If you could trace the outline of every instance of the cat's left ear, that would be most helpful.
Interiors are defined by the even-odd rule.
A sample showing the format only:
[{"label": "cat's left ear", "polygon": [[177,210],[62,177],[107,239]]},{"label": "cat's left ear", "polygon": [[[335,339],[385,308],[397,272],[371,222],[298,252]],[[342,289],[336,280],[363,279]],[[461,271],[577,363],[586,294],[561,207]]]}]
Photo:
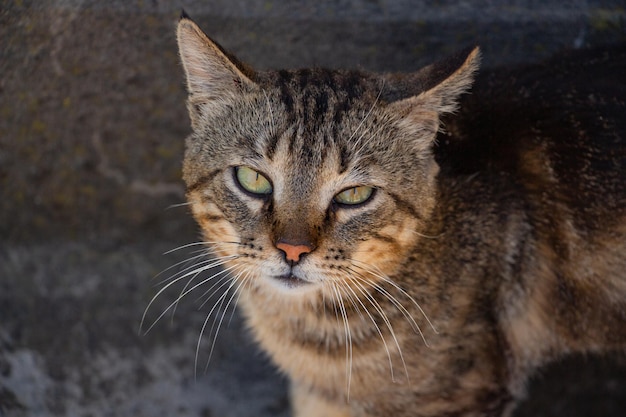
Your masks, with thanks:
[{"label": "cat's left ear", "polygon": [[479,67],[480,59],[480,48],[476,47],[461,52],[437,63],[428,66],[419,71],[413,78],[420,86],[422,91],[416,95],[394,102],[389,105],[390,110],[401,117],[400,126],[410,134],[414,134],[419,137],[429,136],[429,140],[423,142],[422,146],[430,146],[439,128],[440,122],[440,115],[453,112],[457,109],[459,96],[470,88],[475,74]]},{"label": "cat's left ear", "polygon": [[184,14],[178,23],[177,32],[177,38],[180,57],[185,71],[189,96],[188,105],[192,123],[194,127],[203,110],[208,111],[217,107],[227,105],[231,100],[244,92],[257,86],[249,77],[253,72],[224,50],[215,42],[210,39],[194,22]]}]

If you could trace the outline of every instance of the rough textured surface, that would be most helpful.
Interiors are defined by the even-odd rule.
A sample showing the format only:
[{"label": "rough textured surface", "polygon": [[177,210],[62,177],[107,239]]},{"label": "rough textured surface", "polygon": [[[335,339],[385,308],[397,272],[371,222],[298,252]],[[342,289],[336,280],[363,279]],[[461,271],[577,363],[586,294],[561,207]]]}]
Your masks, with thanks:
[{"label": "rough textured surface", "polygon": [[[222,306],[218,309],[217,320],[227,311],[208,369],[205,365],[213,336],[202,337],[198,364],[194,364],[197,340],[205,318],[220,294],[203,304],[189,296],[178,307],[172,321],[167,314],[145,335],[138,333],[143,311],[159,288],[158,281],[178,270],[173,269],[154,280],[158,272],[193,254],[193,247],[163,257],[164,251],[195,240],[196,230],[184,206],[180,170],[184,137],[189,130],[181,71],[177,58],[173,33],[181,5],[213,37],[246,61],[260,68],[309,66],[358,67],[381,71],[410,71],[465,45],[481,44],[487,66],[535,61],[558,50],[626,40],[626,13],[622,0],[532,2],[464,1],[274,1],[226,0],[173,2],[162,0],[125,1],[69,0],[47,1],[1,0],[0,13],[0,416],[288,416],[286,385],[246,337],[238,317]],[[547,368],[530,387],[530,396],[517,416],[622,416],[626,407],[626,364],[620,359],[574,358]],[[183,291],[185,282],[158,297],[148,311],[149,324]]]}]

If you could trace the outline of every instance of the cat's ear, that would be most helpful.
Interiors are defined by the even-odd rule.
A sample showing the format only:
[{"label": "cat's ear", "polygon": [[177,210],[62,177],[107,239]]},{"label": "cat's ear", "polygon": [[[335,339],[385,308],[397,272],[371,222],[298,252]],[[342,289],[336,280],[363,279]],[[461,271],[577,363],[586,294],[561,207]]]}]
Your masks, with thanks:
[{"label": "cat's ear", "polygon": [[217,43],[213,41],[190,19],[184,14],[178,23],[177,32],[177,38],[179,53],[185,72],[189,97],[189,110],[193,127],[202,111],[214,106],[226,104],[247,89],[252,89],[256,85],[249,77],[253,72],[244,66],[220,47]]},{"label": "cat's ear", "polygon": [[[479,67],[480,59],[479,47],[475,47],[461,52],[447,59],[425,67],[416,74],[412,78],[420,92],[410,97],[391,103],[389,107],[393,112],[401,117],[401,126],[409,131],[423,137],[427,135],[432,140],[439,129],[440,115],[453,112],[457,109],[459,97],[471,87],[475,74]],[[430,146],[430,141],[422,145]]]}]

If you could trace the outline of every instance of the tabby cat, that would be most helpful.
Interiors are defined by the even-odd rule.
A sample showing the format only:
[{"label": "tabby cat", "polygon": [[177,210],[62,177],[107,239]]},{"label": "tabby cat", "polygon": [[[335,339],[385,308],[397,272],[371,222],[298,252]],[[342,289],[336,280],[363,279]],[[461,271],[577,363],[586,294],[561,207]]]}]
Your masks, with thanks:
[{"label": "tabby cat", "polygon": [[469,95],[480,61],[479,49],[470,49],[414,73],[377,75],[361,71],[309,69],[260,72],[244,65],[205,35],[193,21],[183,15],[176,33],[189,93],[188,106],[193,132],[187,139],[184,172],[189,204],[212,254],[224,268],[209,283],[227,279],[255,339],[290,379],[293,414],[298,417],[371,416],[507,416],[524,393],[527,376],[537,367],[566,353],[624,351],[626,347],[626,121],[625,48],[574,55],[506,74],[496,71],[478,78]]}]

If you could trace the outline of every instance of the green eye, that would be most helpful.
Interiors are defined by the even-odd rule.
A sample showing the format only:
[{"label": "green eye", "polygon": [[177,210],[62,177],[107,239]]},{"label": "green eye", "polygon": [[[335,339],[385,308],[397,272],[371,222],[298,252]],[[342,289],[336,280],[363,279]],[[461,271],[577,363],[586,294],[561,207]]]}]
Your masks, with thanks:
[{"label": "green eye", "polygon": [[347,205],[355,205],[363,203],[367,201],[373,195],[374,188],[367,186],[357,186],[345,190],[339,193],[333,198],[336,203]]},{"label": "green eye", "polygon": [[266,195],[271,194],[273,190],[271,184],[267,178],[253,169],[243,166],[235,168],[236,178],[239,184],[244,190],[256,195]]}]

